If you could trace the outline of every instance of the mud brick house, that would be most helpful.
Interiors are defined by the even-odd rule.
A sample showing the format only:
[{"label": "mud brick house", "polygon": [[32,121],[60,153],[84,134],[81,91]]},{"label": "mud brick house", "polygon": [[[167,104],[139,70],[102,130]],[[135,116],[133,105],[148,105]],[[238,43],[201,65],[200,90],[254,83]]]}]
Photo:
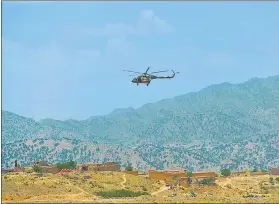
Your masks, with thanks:
[{"label": "mud brick house", "polygon": [[196,183],[201,181],[205,179],[211,179],[215,180],[215,178],[217,175],[213,172],[193,172],[191,178],[191,182]]},{"label": "mud brick house", "polygon": [[91,165],[89,164],[77,164],[75,168],[75,170],[80,171],[88,171],[88,165]]},{"label": "mud brick house", "polygon": [[270,168],[269,175],[279,175],[279,168],[272,168],[271,170]]},{"label": "mud brick house", "polygon": [[175,178],[178,179],[186,176],[186,171],[184,170],[158,170],[150,169],[148,173],[149,177],[149,179],[154,180],[160,180],[171,181],[175,179]]},{"label": "mud brick house", "polygon": [[49,164],[45,161],[36,161],[38,162],[34,162],[34,166],[40,166],[42,169],[42,173],[49,173],[56,174],[58,172],[58,168],[54,166],[48,165]]},{"label": "mud brick house", "polygon": [[48,161],[37,161],[33,163],[35,164],[33,165],[42,166],[49,166],[47,162]]},{"label": "mud brick house", "polygon": [[5,174],[9,171],[7,169],[3,169],[2,167],[1,172],[1,174]]},{"label": "mud brick house", "polygon": [[245,171],[241,172],[241,176],[242,176],[246,177],[251,175],[251,173],[247,168]]},{"label": "mud brick house", "polygon": [[57,167],[53,166],[41,166],[42,168],[42,173],[49,173],[56,174],[58,171]]},{"label": "mud brick house", "polygon": [[121,171],[121,166],[118,164],[114,162],[105,162],[107,163],[99,164],[94,163],[82,164],[78,164],[75,169],[81,171]]},{"label": "mud brick house", "polygon": [[250,172],[247,168],[245,171],[239,172],[234,172],[230,175],[234,177],[235,177],[239,176],[244,177],[252,175],[260,175],[263,173],[260,171],[254,172]]},{"label": "mud brick house", "polygon": [[21,167],[17,162],[17,160],[15,160],[15,167],[14,167],[12,172],[24,172],[24,167]]},{"label": "mud brick house", "polygon": [[129,174],[136,176],[140,175],[139,174],[139,172],[137,171],[124,171],[124,173]]},{"label": "mud brick house", "polygon": [[258,176],[263,175],[263,172],[260,170],[253,172],[250,173],[251,176]]},{"label": "mud brick house", "polygon": [[15,167],[13,172],[24,172],[25,171],[24,167],[16,166],[18,167]]}]

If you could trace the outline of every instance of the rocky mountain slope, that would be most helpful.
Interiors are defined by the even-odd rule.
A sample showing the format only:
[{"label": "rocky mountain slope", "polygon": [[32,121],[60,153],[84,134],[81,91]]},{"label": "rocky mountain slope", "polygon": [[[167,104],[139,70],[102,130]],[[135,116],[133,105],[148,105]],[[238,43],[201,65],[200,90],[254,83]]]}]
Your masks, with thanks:
[{"label": "rocky mountain slope", "polygon": [[[92,117],[86,120],[80,121],[73,120],[61,121],[50,119],[36,121],[2,110],[2,121],[3,127],[2,138],[4,154],[2,159],[5,164],[10,165],[13,159],[22,156],[21,151],[26,153],[27,161],[22,157],[24,163],[31,159],[38,159],[47,155],[54,162],[73,158],[81,162],[87,162],[109,160],[117,160],[124,166],[130,162],[138,168],[147,168],[151,167],[164,168],[182,167],[195,170],[228,167],[235,169],[258,166],[263,168],[279,165],[279,75],[262,79],[256,78],[241,84],[232,84],[226,83],[210,86],[196,93],[191,93],[170,99],[165,99],[153,104],[148,104],[136,110],[131,108],[123,109],[118,109],[105,116]],[[49,146],[50,141],[61,144],[61,151]],[[33,143],[27,146],[23,141],[27,139]],[[34,146],[38,137],[42,142],[35,147]],[[65,141],[70,141],[71,145],[67,150]],[[98,154],[94,151],[97,147],[101,150]],[[79,141],[76,145],[75,141]]]}]

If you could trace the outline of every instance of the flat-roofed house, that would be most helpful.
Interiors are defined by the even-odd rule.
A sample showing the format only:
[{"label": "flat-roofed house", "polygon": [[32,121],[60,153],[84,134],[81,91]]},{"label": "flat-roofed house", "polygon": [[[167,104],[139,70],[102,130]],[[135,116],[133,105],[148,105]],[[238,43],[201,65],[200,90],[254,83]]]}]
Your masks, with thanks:
[{"label": "flat-roofed house", "polygon": [[129,174],[136,176],[140,175],[138,174],[140,173],[136,170],[132,170],[134,171],[124,171],[124,173]]},{"label": "flat-roofed house", "polygon": [[75,170],[82,171],[88,171],[88,165],[86,164],[77,164],[75,168]]},{"label": "flat-roofed house", "polygon": [[33,165],[42,166],[49,166],[47,162],[48,161],[37,161],[33,163],[35,164]]},{"label": "flat-roofed house", "polygon": [[36,161],[38,162],[34,162],[34,166],[40,166],[42,169],[42,173],[49,173],[56,174],[58,172],[58,168],[55,166],[50,165],[46,162],[48,161]]},{"label": "flat-roofed house", "polygon": [[279,168],[271,168],[269,172],[270,175],[279,175]]},{"label": "flat-roofed house", "polygon": [[211,179],[215,180],[216,175],[217,176],[215,172],[193,172],[191,178],[191,182],[195,182],[193,183],[201,181],[205,179]]},{"label": "flat-roofed house", "polygon": [[263,175],[263,172],[260,170],[256,170],[258,171],[251,172],[250,175],[253,176],[258,176]]},{"label": "flat-roofed house", "polygon": [[118,164],[114,162],[108,162],[104,163],[100,163],[102,164],[96,163],[79,164],[76,166],[76,170],[83,171],[121,171],[121,166]]},{"label": "flat-roofed house", "polygon": [[158,170],[150,169],[148,173],[151,180],[161,180],[170,181],[174,179],[178,179],[186,176],[186,171],[184,170]]}]

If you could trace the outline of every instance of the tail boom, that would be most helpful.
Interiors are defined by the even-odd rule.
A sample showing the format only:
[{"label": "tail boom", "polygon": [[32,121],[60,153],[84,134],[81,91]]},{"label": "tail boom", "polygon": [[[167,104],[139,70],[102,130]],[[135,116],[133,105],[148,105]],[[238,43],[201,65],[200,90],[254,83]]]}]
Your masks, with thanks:
[{"label": "tail boom", "polygon": [[163,79],[174,78],[176,74],[172,69],[173,75],[171,76],[152,76],[152,79]]}]

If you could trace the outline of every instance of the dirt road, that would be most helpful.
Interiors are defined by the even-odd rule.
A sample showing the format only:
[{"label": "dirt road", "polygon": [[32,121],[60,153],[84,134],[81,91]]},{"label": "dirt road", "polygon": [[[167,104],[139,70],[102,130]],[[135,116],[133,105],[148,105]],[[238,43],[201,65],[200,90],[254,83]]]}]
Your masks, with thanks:
[{"label": "dirt road", "polygon": [[126,178],[126,174],[124,172],[123,177],[123,182],[121,182],[121,184],[122,188],[126,188],[125,184],[127,180]]},{"label": "dirt road", "polygon": [[151,194],[151,195],[155,195],[165,191],[168,190],[168,187],[164,185],[162,185],[162,186],[159,190],[152,193]]}]

